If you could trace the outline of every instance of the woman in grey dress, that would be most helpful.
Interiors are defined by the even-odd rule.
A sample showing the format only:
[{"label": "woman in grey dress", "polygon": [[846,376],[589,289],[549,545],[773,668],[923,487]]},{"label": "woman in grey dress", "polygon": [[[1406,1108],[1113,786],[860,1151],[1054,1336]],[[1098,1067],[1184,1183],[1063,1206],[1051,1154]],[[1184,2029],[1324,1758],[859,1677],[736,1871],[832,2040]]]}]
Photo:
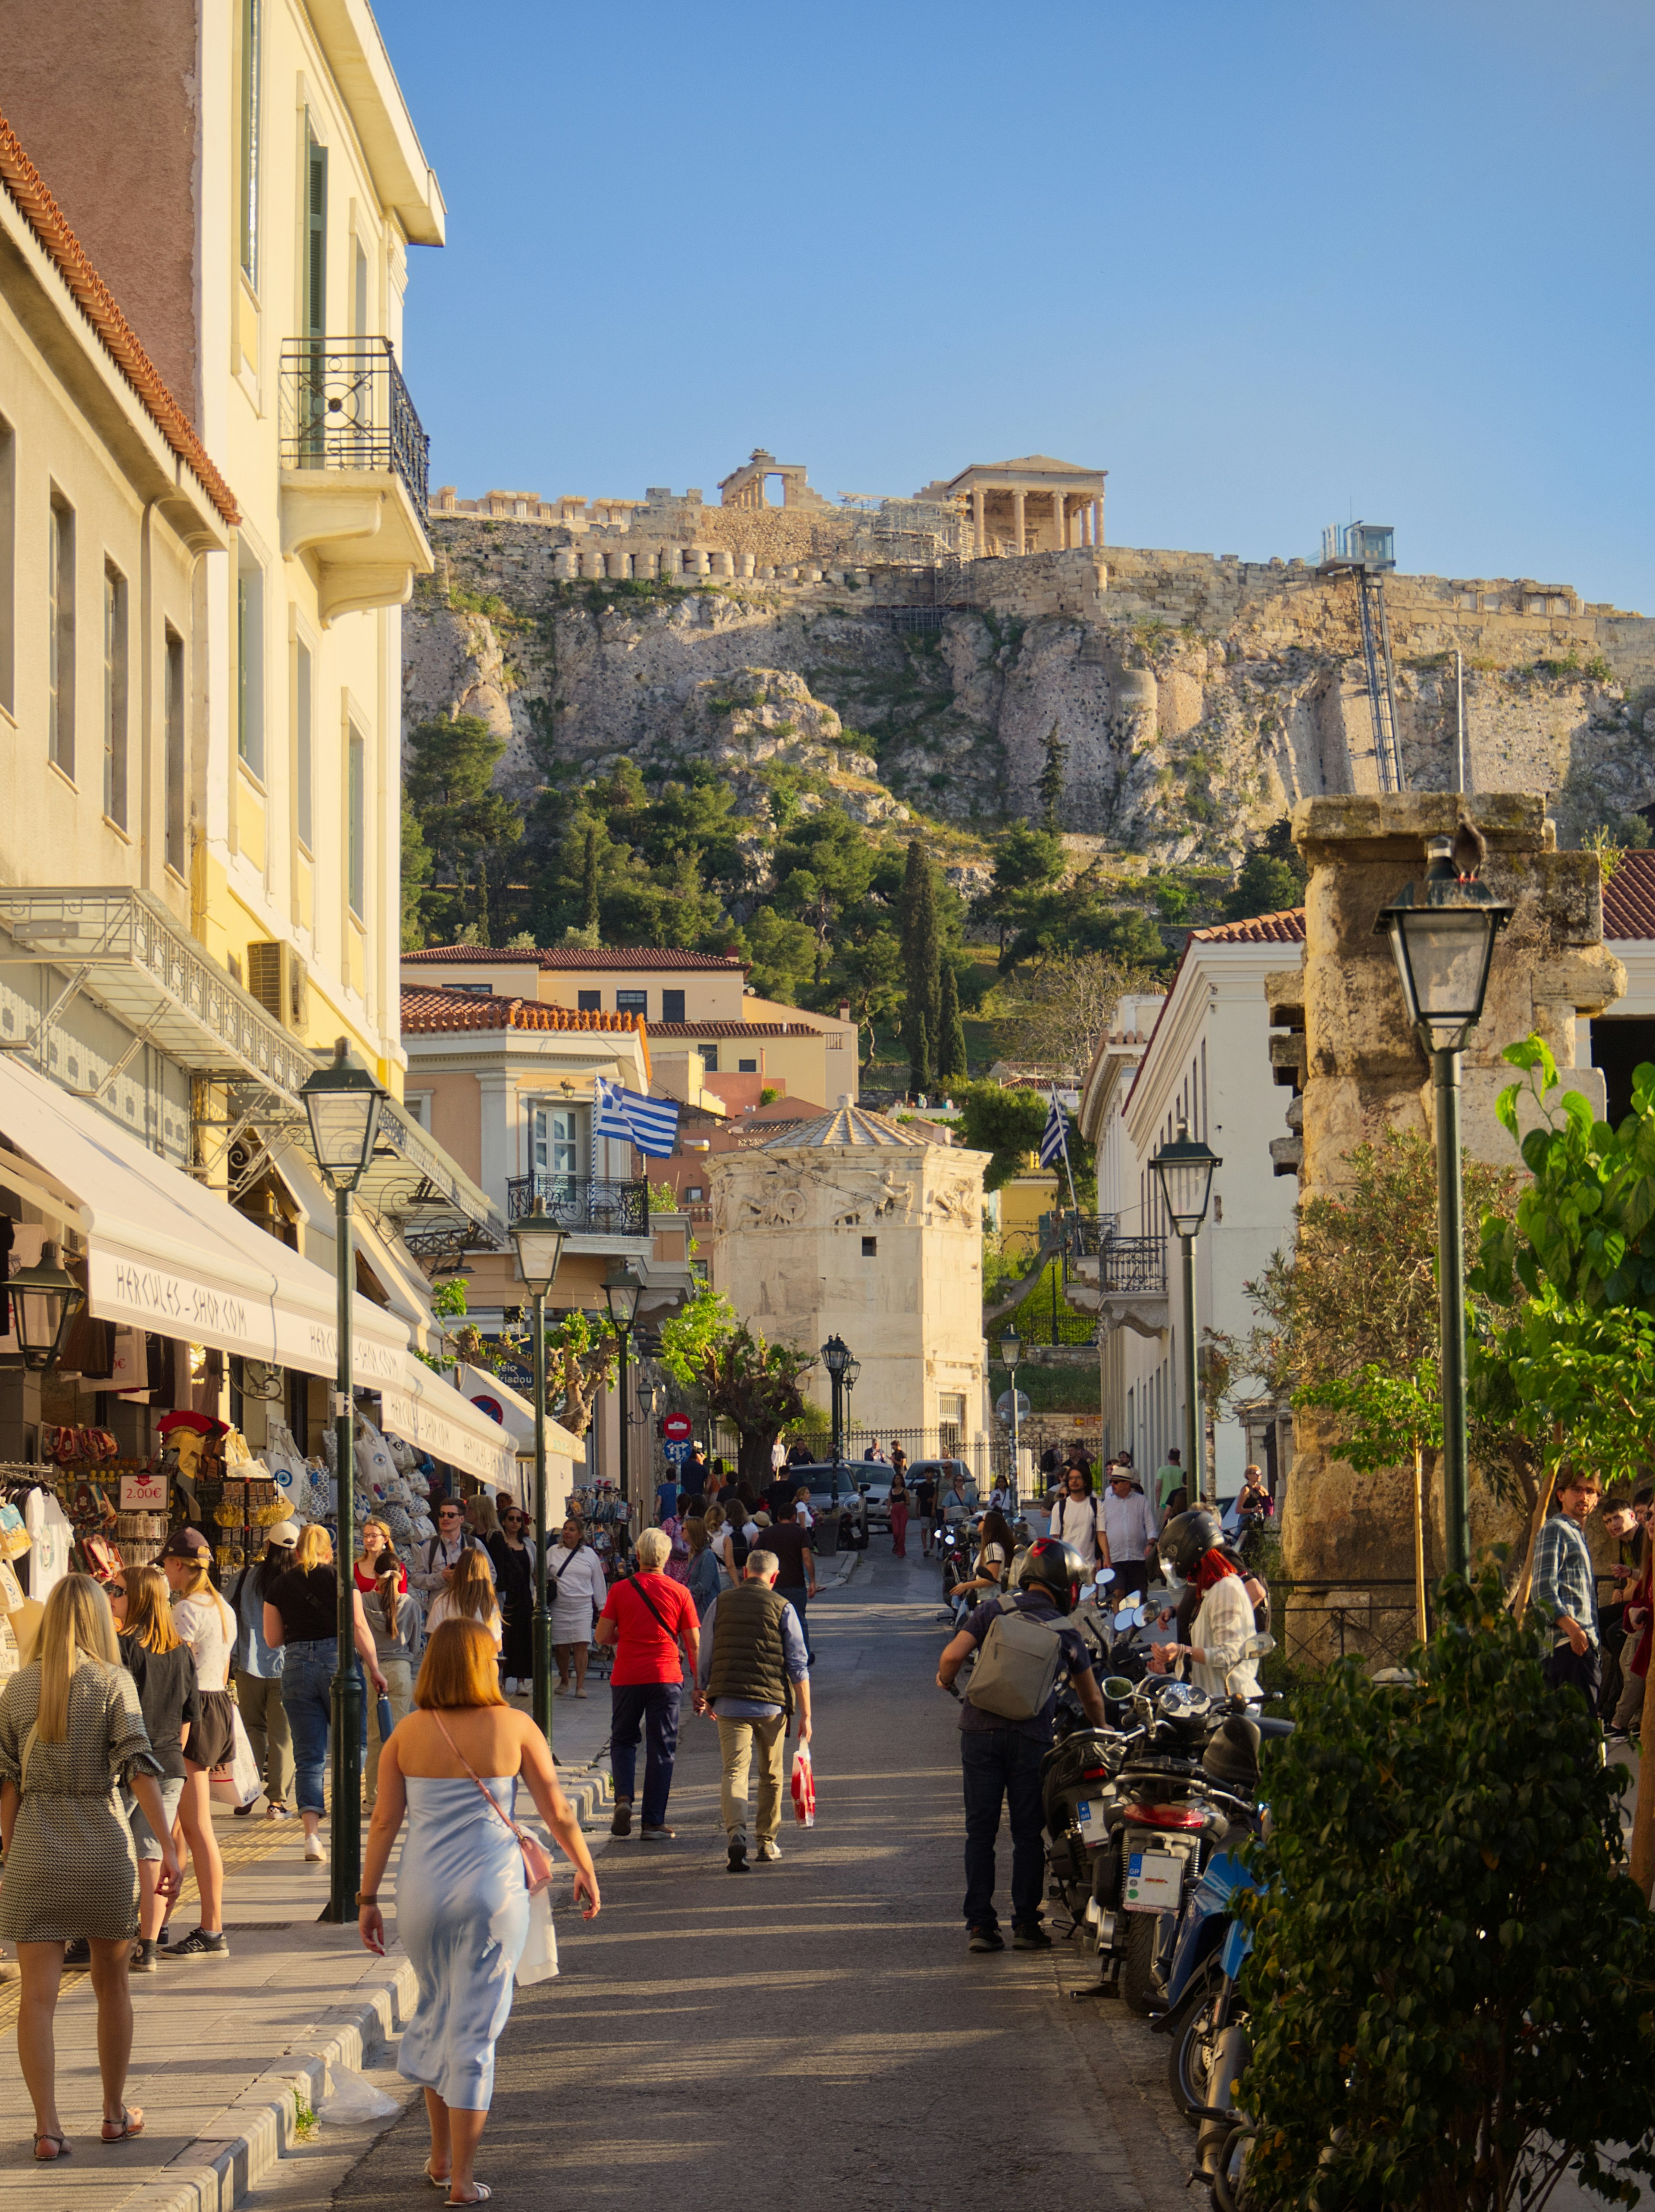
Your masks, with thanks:
[{"label": "woman in grey dress", "polygon": [[18,2037],[20,2063],[35,2112],[35,2160],[48,2163],[69,2151],[56,2105],[53,2024],[66,1940],[81,1936],[89,1940],[103,2098],[102,2140],[117,2143],[143,2132],[143,2114],[123,2101],[133,2032],[128,1964],[138,1927],[138,1876],[131,1831],[121,1806],[120,1784],[129,1788],[161,1844],[160,1891],[175,1897],[181,1877],[134,1680],[119,1662],[113,1622],[105,1594],[90,1577],[70,1574],[58,1583],[46,1601],[37,1659],[10,1680],[0,1698],[0,1840],[5,1850],[4,1883],[0,1891],[0,1932],[16,1942],[21,1983]]},{"label": "woman in grey dress", "polygon": [[432,2143],[426,2173],[452,2207],[480,2203],[491,2194],[472,2171],[492,2094],[496,2044],[510,2012],[515,1971],[527,1938],[531,1909],[522,1855],[510,1824],[519,1778],[575,1870],[575,1893],[590,1919],[599,1909],[598,1881],[578,1820],[560,1790],[546,1740],[529,1716],[508,1704],[500,1688],[494,1639],[482,1624],[463,1615],[446,1620],[431,1633],[415,1691],[415,1710],[399,1723],[381,1753],[378,1799],[367,1843],[358,1921],[364,1946],[382,1955],[386,1936],[377,1891],[405,1813],[410,1822],[398,1880],[397,1929],[417,1975],[417,2007],[402,2037],[398,2070],[424,2087]]}]

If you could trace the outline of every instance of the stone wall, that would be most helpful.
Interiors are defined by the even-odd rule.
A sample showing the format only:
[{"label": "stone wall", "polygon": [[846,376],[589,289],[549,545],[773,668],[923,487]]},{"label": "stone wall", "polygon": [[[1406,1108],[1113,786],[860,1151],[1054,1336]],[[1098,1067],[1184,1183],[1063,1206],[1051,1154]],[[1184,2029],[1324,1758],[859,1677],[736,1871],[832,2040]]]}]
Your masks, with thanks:
[{"label": "stone wall", "polygon": [[[1421,793],[1387,798],[1324,798],[1304,801],[1294,812],[1293,837],[1310,869],[1303,975],[1275,977],[1275,1020],[1295,1012],[1302,1022],[1302,1200],[1336,1194],[1350,1180],[1353,1152],[1391,1129],[1435,1134],[1431,1069],[1409,1032],[1389,943],[1374,927],[1379,910],[1424,873],[1426,838],[1455,834],[1461,803],[1451,794]],[[1603,946],[1599,861],[1594,853],[1558,851],[1538,798],[1507,793],[1475,798],[1470,809],[1490,848],[1481,879],[1515,915],[1497,943],[1484,1016],[1463,1056],[1463,1144],[1475,1158],[1518,1168],[1517,1150],[1495,1118],[1495,1097],[1515,1077],[1500,1055],[1508,1043],[1537,1031],[1555,1054],[1566,1085],[1583,1091],[1601,1115],[1603,1079],[1594,1068],[1575,1066],[1575,1018],[1597,1013],[1625,989],[1624,969]],[[1326,1425],[1306,1409],[1296,1415],[1293,1456],[1281,1526],[1287,1571],[1300,1577],[1407,1577],[1413,1570],[1412,1469],[1359,1475],[1328,1449]],[[1473,1536],[1478,1544],[1516,1534],[1509,1512],[1474,1486]],[[1435,1559],[1444,1559],[1438,1512]]]}]

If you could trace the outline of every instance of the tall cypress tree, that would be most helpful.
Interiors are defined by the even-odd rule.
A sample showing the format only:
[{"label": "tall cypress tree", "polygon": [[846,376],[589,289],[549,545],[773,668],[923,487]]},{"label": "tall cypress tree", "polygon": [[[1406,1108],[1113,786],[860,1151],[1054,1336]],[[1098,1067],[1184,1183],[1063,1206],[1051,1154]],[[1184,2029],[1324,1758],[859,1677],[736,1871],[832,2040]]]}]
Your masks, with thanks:
[{"label": "tall cypress tree", "polygon": [[910,1058],[910,1090],[914,1094],[928,1094],[933,1086],[932,1056],[931,1041],[925,1019],[922,1015],[911,1026],[909,1046]]},{"label": "tall cypress tree", "polygon": [[597,841],[598,834],[596,824],[588,823],[585,832],[582,890],[582,927],[589,931],[597,931],[600,926]]},{"label": "tall cypress tree", "polygon": [[940,1025],[936,1054],[936,1073],[940,1083],[964,1079],[968,1073],[966,1042],[959,1006],[956,974],[952,964],[946,964],[941,971]]},{"label": "tall cypress tree", "polygon": [[902,906],[902,948],[905,1005],[903,1034],[912,1068],[925,1067],[925,1081],[915,1080],[916,1090],[928,1087],[932,1054],[941,1031],[941,961],[933,868],[920,840],[914,839],[908,848]]},{"label": "tall cypress tree", "polygon": [[1059,831],[1061,810],[1064,792],[1068,745],[1059,738],[1059,723],[1055,720],[1043,746],[1044,763],[1037,787],[1043,809],[1044,827],[1053,835]]}]

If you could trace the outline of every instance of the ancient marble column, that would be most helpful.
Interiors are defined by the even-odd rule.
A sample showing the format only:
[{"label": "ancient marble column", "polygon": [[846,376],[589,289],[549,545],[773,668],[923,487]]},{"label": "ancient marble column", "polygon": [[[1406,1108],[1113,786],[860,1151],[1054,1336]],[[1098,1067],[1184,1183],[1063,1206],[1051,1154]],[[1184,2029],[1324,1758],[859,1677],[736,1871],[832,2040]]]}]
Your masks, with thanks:
[{"label": "ancient marble column", "polygon": [[1013,552],[1020,556],[1025,550],[1025,495],[1022,487],[1013,489]]}]

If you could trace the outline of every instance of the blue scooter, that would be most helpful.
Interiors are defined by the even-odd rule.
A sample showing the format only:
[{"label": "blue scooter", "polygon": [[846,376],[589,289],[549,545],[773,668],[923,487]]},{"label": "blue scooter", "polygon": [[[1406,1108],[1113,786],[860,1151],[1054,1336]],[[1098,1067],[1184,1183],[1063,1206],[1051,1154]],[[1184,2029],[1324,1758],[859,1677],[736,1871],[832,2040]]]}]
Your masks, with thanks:
[{"label": "blue scooter", "polygon": [[1169,2084],[1173,2100],[1185,2118],[1196,2124],[1214,2100],[1209,2094],[1214,2057],[1231,2021],[1235,1981],[1250,1942],[1246,1929],[1234,1917],[1234,1898],[1256,1886],[1240,1858],[1228,1850],[1214,1854],[1190,1894],[1180,1920],[1167,1978],[1167,2009],[1153,2022],[1153,2032],[1170,2035]]}]

